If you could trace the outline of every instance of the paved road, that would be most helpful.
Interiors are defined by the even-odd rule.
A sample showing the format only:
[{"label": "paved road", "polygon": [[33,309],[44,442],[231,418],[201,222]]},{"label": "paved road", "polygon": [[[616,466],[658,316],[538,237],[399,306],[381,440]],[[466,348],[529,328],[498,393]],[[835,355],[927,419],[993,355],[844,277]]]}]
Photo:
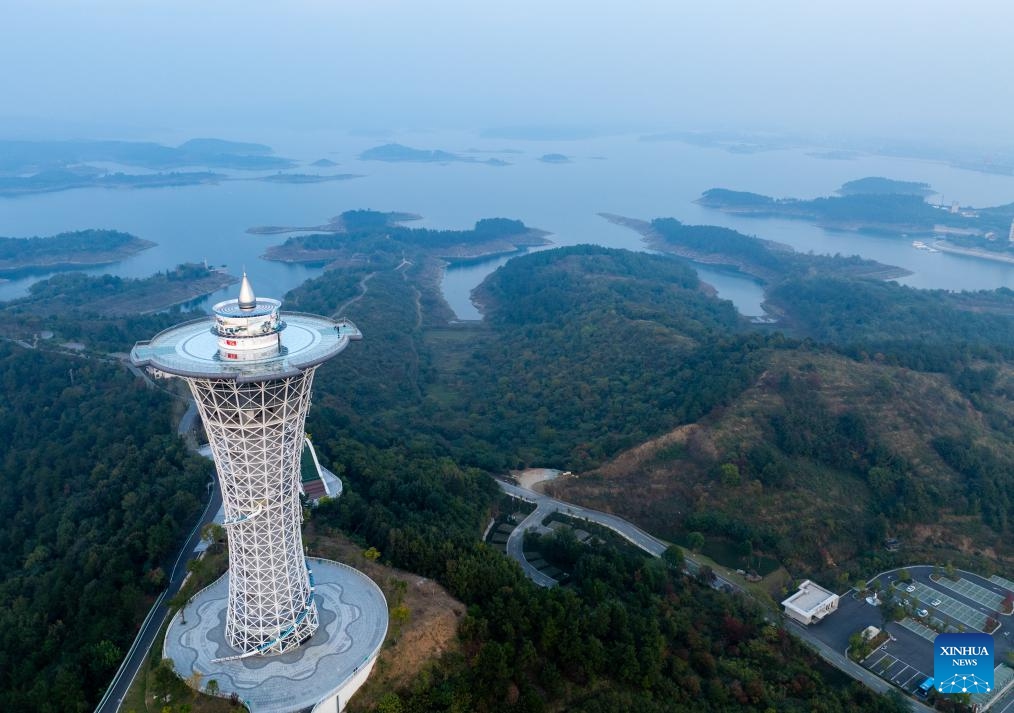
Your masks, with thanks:
[{"label": "paved road", "polygon": [[[540,502],[534,511],[530,514],[509,533],[507,544],[507,554],[520,564],[526,576],[536,584],[543,587],[554,587],[558,582],[554,579],[544,574],[530,564],[525,557],[523,551],[524,535],[526,531],[540,527],[543,520],[554,511],[549,504]],[[527,500],[528,498],[521,495],[517,496]]]},{"label": "paved road", "polygon": [[[668,548],[668,544],[617,516],[565,502],[523,487],[497,479],[498,484],[505,493],[535,504],[537,508],[514,529],[508,539],[507,554],[519,562],[527,575],[539,586],[554,586],[556,582],[540,572],[528,563],[523,554],[523,531],[539,526],[545,517],[555,512],[589,520],[612,530],[649,554],[660,556]],[[791,626],[790,631],[809,644],[829,663],[879,693],[886,693],[896,688],[826,644],[797,622],[787,620]],[[730,590],[744,591],[739,585],[716,575],[713,586]],[[909,700],[912,710],[922,713],[932,710],[914,698]],[[687,571],[695,575],[701,564],[686,556]]]},{"label": "paved road", "polygon": [[[536,509],[512,531],[508,538],[507,551],[508,555],[519,562],[526,574],[539,586],[553,586],[557,582],[543,574],[529,564],[523,555],[523,537],[524,531],[538,527],[544,518],[554,512],[590,521],[610,529],[639,548],[654,556],[660,557],[670,545],[620,517],[560,500],[518,485],[497,479],[498,484],[504,492],[514,497],[536,504]],[[716,575],[712,586],[730,591],[736,590],[743,591],[739,585]],[[690,556],[685,556],[687,571],[695,576],[701,565]]]},{"label": "paved road", "polygon": [[166,604],[179,590],[187,573],[186,565],[199,541],[202,528],[213,520],[222,503],[220,491],[214,479],[210,488],[209,501],[193,530],[181,548],[171,570],[166,590],[160,595],[141,628],[105,695],[96,709],[96,713],[115,713],[119,710],[122,700],[138,672],[168,614],[169,609]]}]

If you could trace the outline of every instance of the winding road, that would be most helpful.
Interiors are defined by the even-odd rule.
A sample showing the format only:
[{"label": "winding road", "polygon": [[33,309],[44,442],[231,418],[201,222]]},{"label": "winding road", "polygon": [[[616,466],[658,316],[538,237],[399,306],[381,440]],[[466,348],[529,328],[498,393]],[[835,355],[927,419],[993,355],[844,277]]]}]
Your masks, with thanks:
[{"label": "winding road", "polygon": [[[595,523],[609,529],[652,556],[659,557],[668,549],[669,544],[649,534],[628,521],[617,516],[563,501],[521,486],[497,478],[497,483],[504,492],[513,497],[535,504],[536,508],[509,534],[506,553],[520,564],[526,575],[538,585],[546,587],[554,586],[558,583],[532,566],[523,555],[524,532],[540,527],[543,520],[554,512]],[[712,586],[729,591],[743,591],[739,585],[721,577],[716,573]],[[685,553],[686,571],[695,576],[700,570],[701,564]]]},{"label": "winding road", "polygon": [[[525,531],[539,528],[546,517],[555,512],[596,523],[609,529],[646,552],[657,557],[661,556],[669,545],[620,517],[563,501],[504,480],[496,479],[499,486],[507,494],[536,505],[536,509],[525,518],[509,535],[507,545],[507,555],[518,561],[527,576],[539,586],[552,587],[558,582],[544,574],[530,564],[524,556],[523,547]],[[827,662],[878,693],[886,693],[896,688],[849,659],[812,635],[805,627],[789,621],[791,632],[812,647]],[[747,593],[737,584],[721,577],[716,574],[712,586],[717,589]],[[701,564],[685,553],[686,572],[695,576],[699,571]],[[931,710],[915,699],[907,699],[913,711],[923,713]],[[778,623],[781,618],[768,617],[772,623]]]}]

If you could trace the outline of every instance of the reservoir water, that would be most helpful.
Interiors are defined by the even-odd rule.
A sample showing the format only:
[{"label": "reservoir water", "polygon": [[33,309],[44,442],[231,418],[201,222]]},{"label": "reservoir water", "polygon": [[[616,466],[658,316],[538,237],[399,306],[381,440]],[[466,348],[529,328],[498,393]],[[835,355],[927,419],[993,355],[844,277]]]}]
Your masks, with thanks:
[{"label": "reservoir water", "polygon": [[[407,211],[425,216],[418,224],[438,228],[466,228],[482,217],[507,216],[548,231],[555,246],[588,243],[639,250],[645,249],[639,235],[597,217],[600,211],[647,219],[668,215],[689,223],[722,225],[784,243],[804,252],[856,254],[913,271],[903,284],[955,290],[1014,287],[1014,266],[953,255],[915,250],[907,240],[825,231],[801,221],[752,219],[705,209],[692,202],[705,190],[717,186],[778,196],[811,197],[830,194],[845,182],[868,175],[927,182],[950,202],[979,206],[1014,202],[1014,177],[976,173],[932,162],[873,156],[844,161],[815,158],[805,148],[744,154],[674,142],[644,142],[631,135],[575,141],[484,140],[471,133],[424,133],[379,139],[339,134],[228,136],[237,140],[258,140],[272,145],[279,154],[303,162],[296,172],[363,174],[362,178],[346,181],[296,185],[243,180],[180,188],[119,190],[85,189],[0,200],[0,236],[21,237],[94,227],[125,230],[159,245],[115,264],[87,271],[139,278],[187,261],[224,265],[235,275],[246,268],[260,293],[280,295],[322,271],[318,268],[269,262],[259,257],[269,245],[281,243],[286,237],[249,235],[245,229],[259,225],[315,226],[348,208]],[[360,162],[356,157],[365,149],[393,140],[420,149],[441,149],[480,159],[498,156],[512,165]],[[468,298],[471,289],[508,257],[447,267],[443,293],[461,319],[480,317]],[[761,313],[762,289],[754,280],[733,271],[697,266],[702,278],[746,315]],[[23,295],[38,275],[0,284],[0,300]],[[571,162],[548,165],[537,158],[546,153],[565,153]],[[341,164],[331,170],[306,165],[323,157]],[[204,300],[206,305],[229,294],[227,289]],[[520,153],[467,153],[472,148],[487,152],[509,149]]]}]

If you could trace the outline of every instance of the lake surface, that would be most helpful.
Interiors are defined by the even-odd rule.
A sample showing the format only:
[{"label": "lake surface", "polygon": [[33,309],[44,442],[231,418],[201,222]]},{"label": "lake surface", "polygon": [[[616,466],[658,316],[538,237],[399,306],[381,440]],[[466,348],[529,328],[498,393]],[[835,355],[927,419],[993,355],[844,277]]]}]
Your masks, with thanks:
[{"label": "lake surface", "polygon": [[[365,177],[348,181],[294,185],[241,180],[192,187],[122,190],[87,189],[0,200],[0,235],[21,237],[94,227],[123,230],[158,243],[156,247],[115,264],[86,271],[140,278],[186,261],[225,265],[236,275],[245,268],[260,295],[282,295],[322,269],[270,262],[259,257],[268,246],[283,242],[285,236],[250,236],[244,230],[256,225],[315,225],[347,209],[366,208],[415,212],[425,217],[417,224],[438,228],[466,228],[482,217],[510,217],[547,231],[556,245],[592,244],[644,250],[640,235],[599,218],[600,211],[647,219],[668,215],[689,223],[722,225],[818,253],[857,254],[913,271],[903,284],[957,290],[1014,287],[1014,266],[913,249],[907,240],[825,231],[801,221],[757,219],[723,214],[692,203],[702,191],[718,186],[779,196],[810,197],[829,194],[846,181],[869,175],[928,182],[949,201],[956,200],[965,205],[995,205],[1014,201],[1014,178],[955,169],[939,163],[872,156],[846,162],[813,158],[803,149],[740,154],[675,142],[643,142],[629,135],[577,141],[483,140],[473,134],[425,133],[378,139],[344,135],[229,136],[238,140],[256,139],[273,145],[280,154],[306,163],[325,157],[341,164],[328,170],[305,165],[293,170],[309,173],[358,173]],[[494,155],[512,163],[502,167],[465,163],[433,164],[359,162],[358,153],[389,140],[424,149],[441,149],[484,159]],[[469,291],[508,258],[448,267],[444,282],[445,297],[462,320],[480,317],[469,299]],[[762,289],[754,280],[731,271],[698,266],[699,274],[746,315],[761,314]],[[0,284],[0,300],[21,296],[39,275]],[[572,158],[569,164],[546,164],[537,157],[557,151]],[[472,147],[487,151],[510,148],[519,154],[465,154]],[[203,304],[232,296],[233,287],[210,296]]]}]

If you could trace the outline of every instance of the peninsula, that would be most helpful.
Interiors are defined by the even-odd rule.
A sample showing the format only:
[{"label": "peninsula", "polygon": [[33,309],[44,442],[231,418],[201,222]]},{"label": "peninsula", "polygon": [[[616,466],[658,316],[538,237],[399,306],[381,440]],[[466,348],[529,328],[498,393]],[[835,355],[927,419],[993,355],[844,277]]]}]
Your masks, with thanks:
[{"label": "peninsula", "polygon": [[1014,257],[1014,246],[1008,238],[1014,220],[1014,203],[997,206],[978,208],[954,204],[949,207],[928,203],[925,198],[933,192],[928,184],[893,180],[880,177],[868,177],[846,183],[837,191],[838,195],[812,199],[776,198],[755,193],[716,188],[705,191],[696,203],[728,213],[751,216],[803,219],[829,230],[868,232],[904,238],[932,238],[940,242],[935,247],[941,251],[956,252],[978,258],[1007,262]]},{"label": "peninsula", "polygon": [[670,253],[700,263],[732,267],[767,284],[777,283],[793,275],[814,274],[854,278],[893,279],[911,274],[908,270],[855,256],[849,257],[805,254],[796,252],[791,246],[746,235],[724,227],[688,225],[672,218],[660,218],[647,221],[601,212],[602,217],[611,222],[638,231],[652,249]]},{"label": "peninsula", "polygon": [[101,265],[116,262],[157,244],[120,231],[91,229],[56,234],[52,236],[24,238],[0,237],[0,275],[11,275],[24,272],[74,268]]},{"label": "peninsula", "polygon": [[95,277],[76,272],[57,275],[32,285],[28,296],[5,304],[3,311],[36,315],[79,313],[113,317],[159,312],[174,306],[186,304],[238,281],[234,276],[195,264],[187,263],[143,279],[115,277],[109,274]]}]

